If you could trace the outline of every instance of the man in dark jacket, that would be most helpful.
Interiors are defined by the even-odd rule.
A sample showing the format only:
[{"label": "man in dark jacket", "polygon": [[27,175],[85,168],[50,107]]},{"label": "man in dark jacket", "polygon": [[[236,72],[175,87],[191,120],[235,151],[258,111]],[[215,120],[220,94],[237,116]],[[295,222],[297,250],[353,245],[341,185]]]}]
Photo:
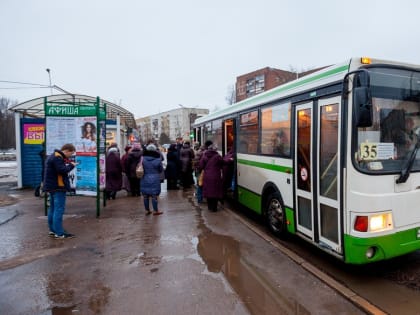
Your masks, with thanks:
[{"label": "man in dark jacket", "polygon": [[65,210],[66,198],[66,193],[71,190],[68,174],[76,165],[76,163],[68,159],[75,153],[75,148],[73,144],[64,144],[60,150],[55,150],[53,154],[50,155],[46,161],[44,179],[43,190],[49,193],[50,199],[50,205],[48,211],[48,217],[49,235],[57,239],[73,238],[75,236],[64,231],[62,222]]}]

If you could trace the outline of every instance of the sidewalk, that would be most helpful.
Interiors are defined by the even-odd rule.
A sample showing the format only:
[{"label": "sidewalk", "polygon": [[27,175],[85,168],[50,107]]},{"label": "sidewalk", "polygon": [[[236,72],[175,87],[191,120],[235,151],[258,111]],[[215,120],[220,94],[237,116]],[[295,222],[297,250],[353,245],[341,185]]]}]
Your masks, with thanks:
[{"label": "sidewalk", "polygon": [[55,240],[47,236],[47,228],[43,200],[33,196],[33,190],[16,191],[18,203],[0,207],[2,211],[19,214],[0,227],[0,309],[6,314],[49,314],[49,309],[62,314],[303,314],[364,314],[363,312],[317,278],[276,249],[249,229],[227,211],[222,209],[215,213],[207,211],[205,203],[201,208],[194,201],[193,190],[163,191],[158,206],[165,213],[160,216],[146,216],[140,198],[122,196],[126,193],[119,193],[116,200],[109,201],[96,219],[96,200],[90,197],[68,197],[64,226],[70,232],[76,234],[77,238],[66,240]]},{"label": "sidewalk", "polygon": [[10,206],[14,204],[17,200],[14,198],[10,196],[10,191],[1,190],[1,187],[0,189],[0,225],[6,223],[14,218],[18,215],[18,212]]}]

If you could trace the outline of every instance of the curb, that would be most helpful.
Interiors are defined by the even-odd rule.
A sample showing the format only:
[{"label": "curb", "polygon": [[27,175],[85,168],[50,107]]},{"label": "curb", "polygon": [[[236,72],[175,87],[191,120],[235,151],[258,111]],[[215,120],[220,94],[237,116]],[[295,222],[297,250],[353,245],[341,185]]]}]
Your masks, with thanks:
[{"label": "curb", "polygon": [[18,211],[16,210],[11,211],[9,210],[4,211],[4,209],[0,209],[0,225],[4,224],[10,221],[15,218],[15,217],[19,215]]}]

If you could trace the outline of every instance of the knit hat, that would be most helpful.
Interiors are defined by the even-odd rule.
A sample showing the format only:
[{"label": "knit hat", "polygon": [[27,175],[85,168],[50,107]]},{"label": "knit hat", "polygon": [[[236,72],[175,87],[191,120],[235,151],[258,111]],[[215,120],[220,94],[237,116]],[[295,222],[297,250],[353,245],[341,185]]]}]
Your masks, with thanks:
[{"label": "knit hat", "polygon": [[213,151],[217,151],[218,147],[217,144],[214,143],[212,144],[209,146],[208,145],[208,150]]},{"label": "knit hat", "polygon": [[157,151],[157,149],[155,145],[153,144],[149,144],[148,146],[147,144],[146,150],[151,151]]}]

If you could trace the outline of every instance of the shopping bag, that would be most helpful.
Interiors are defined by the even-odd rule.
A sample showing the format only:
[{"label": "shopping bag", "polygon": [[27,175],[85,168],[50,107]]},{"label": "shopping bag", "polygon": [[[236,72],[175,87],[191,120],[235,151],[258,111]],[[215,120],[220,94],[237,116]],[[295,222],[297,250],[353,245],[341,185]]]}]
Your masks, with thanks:
[{"label": "shopping bag", "polygon": [[136,177],[140,179],[144,176],[143,159],[142,157],[141,159],[137,165],[136,168]]},{"label": "shopping bag", "polygon": [[204,170],[202,170],[198,179],[198,186],[201,186],[199,187],[203,186],[204,174]]}]

